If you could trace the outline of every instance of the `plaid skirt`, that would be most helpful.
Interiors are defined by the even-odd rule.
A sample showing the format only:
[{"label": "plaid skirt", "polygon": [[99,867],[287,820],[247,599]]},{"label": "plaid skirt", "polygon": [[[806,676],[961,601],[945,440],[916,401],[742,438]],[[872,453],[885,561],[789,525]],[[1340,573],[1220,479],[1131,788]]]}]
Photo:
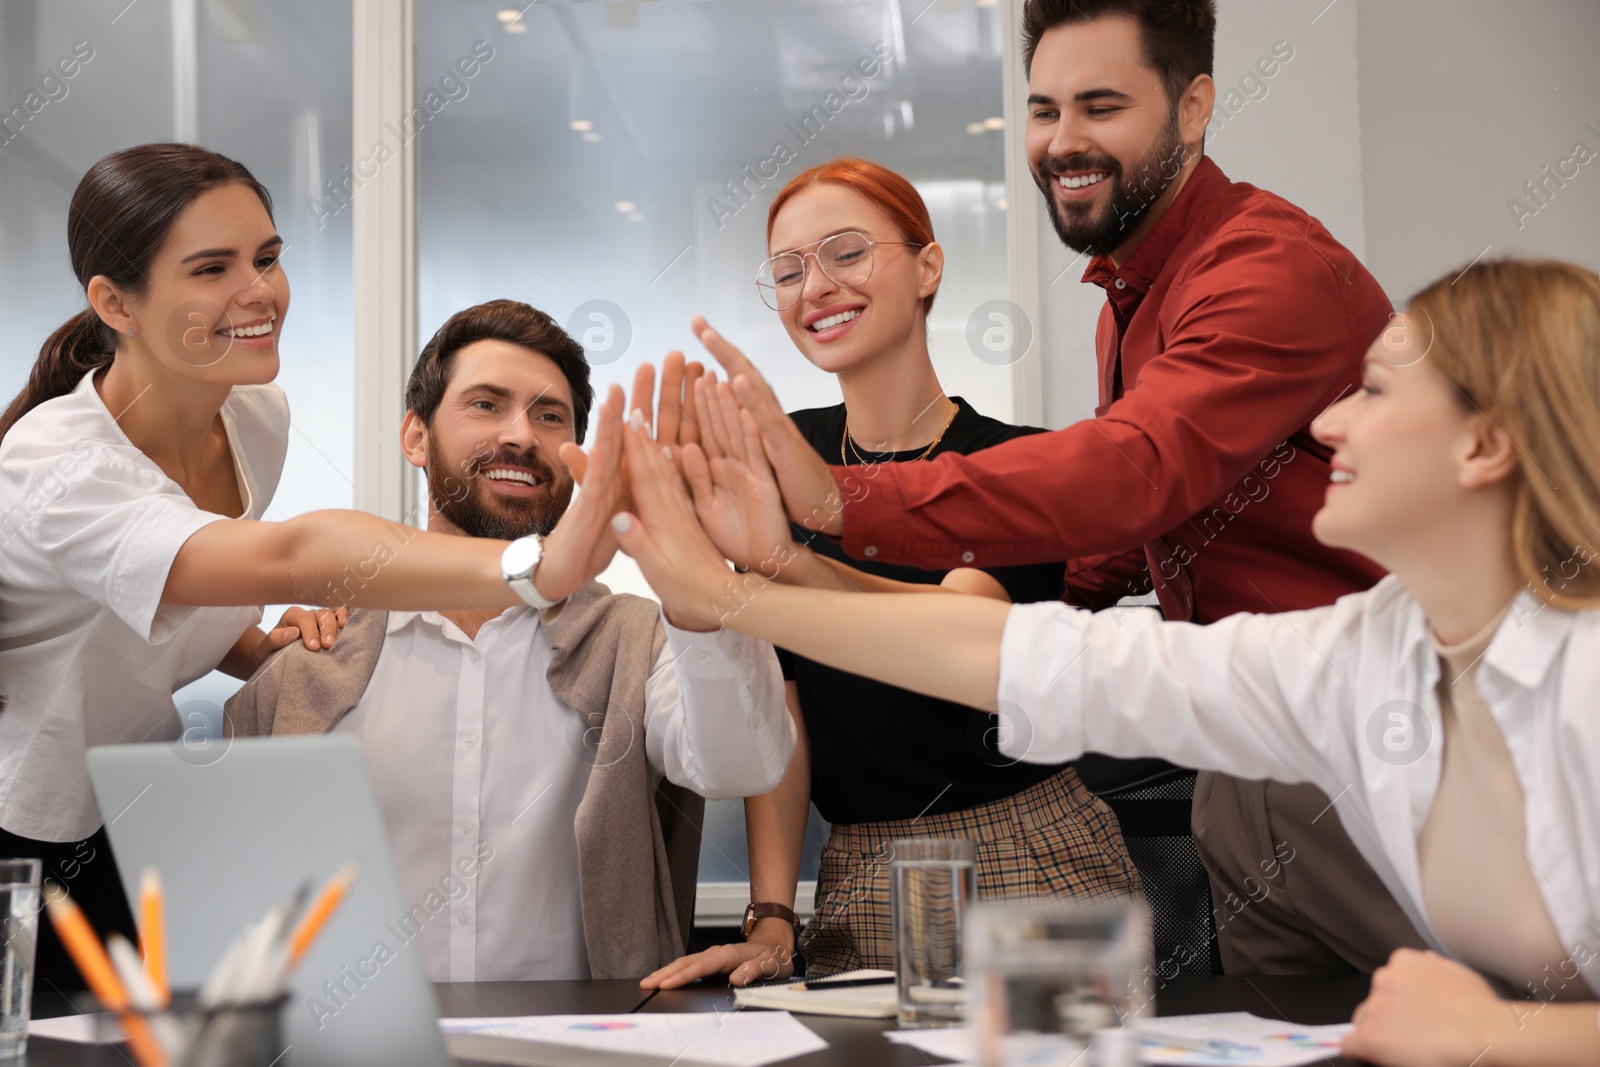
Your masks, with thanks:
[{"label": "plaid skirt", "polygon": [[915,819],[835,825],[822,850],[813,914],[798,940],[809,974],[820,976],[860,968],[893,969],[893,934],[890,918],[888,857],[891,840],[934,837],[967,838],[976,841],[976,879],[979,898],[1071,897],[1100,898],[1131,895],[1141,891],[1139,875],[1125,847],[1117,819],[1106,804],[1087,791],[1072,768],[1066,769],[1012,796],[962,810]]}]

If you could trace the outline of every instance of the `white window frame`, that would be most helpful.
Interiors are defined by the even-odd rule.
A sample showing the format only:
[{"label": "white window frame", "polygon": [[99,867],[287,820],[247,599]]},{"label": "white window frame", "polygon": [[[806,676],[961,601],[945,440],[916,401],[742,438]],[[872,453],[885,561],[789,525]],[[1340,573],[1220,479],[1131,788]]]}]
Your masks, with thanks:
[{"label": "white window frame", "polygon": [[[417,194],[415,138],[398,141],[388,130],[404,128],[415,98],[416,0],[353,0],[353,159],[355,167],[376,171],[356,174],[365,183],[353,200],[354,376],[354,508],[395,520],[426,525],[399,441],[405,384],[417,353]],[[378,164],[374,150],[380,142],[389,146],[395,157]]]}]

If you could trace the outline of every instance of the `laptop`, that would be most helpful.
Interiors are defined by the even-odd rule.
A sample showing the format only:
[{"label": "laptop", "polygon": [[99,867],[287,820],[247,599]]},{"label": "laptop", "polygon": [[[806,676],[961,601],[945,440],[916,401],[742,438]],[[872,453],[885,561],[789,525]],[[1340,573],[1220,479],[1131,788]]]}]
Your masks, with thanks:
[{"label": "laptop", "polygon": [[437,1007],[414,938],[419,919],[449,921],[449,908],[434,916],[402,899],[378,810],[353,739],[334,735],[281,738],[219,739],[195,746],[181,742],[93,747],[87,753],[88,768],[128,898],[135,902],[142,871],[153,864],[160,872],[165,894],[170,986],[179,991],[197,989],[237,933],[308,883],[315,894],[347,861],[361,864],[356,881],[291,980],[283,1037],[290,1050],[278,1067],[347,1067],[404,1064],[449,1066],[437,1021]]}]

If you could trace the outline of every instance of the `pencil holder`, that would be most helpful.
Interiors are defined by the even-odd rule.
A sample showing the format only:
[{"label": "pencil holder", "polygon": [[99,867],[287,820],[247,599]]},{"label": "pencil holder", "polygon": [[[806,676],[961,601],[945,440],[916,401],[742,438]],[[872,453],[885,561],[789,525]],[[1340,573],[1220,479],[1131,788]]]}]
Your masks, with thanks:
[{"label": "pencil holder", "polygon": [[193,996],[176,996],[168,1012],[141,1013],[163,1045],[172,1049],[167,1061],[174,1067],[269,1067],[275,1063],[282,1067],[286,1045],[282,1037],[282,1015],[289,998],[285,995],[268,1001],[249,1004],[201,1007]]}]

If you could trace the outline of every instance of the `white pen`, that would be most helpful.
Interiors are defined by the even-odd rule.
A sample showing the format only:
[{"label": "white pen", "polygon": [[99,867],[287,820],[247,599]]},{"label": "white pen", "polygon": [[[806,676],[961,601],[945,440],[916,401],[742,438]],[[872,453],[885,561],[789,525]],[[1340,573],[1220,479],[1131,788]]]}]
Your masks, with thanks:
[{"label": "white pen", "polygon": [[1201,1038],[1146,1031],[1140,1035],[1142,1043],[1159,1047],[1163,1046],[1201,1053],[1222,1059],[1231,1059],[1260,1054],[1262,1050],[1259,1046],[1246,1044],[1227,1038]]},{"label": "white pen", "polygon": [[152,1033],[169,1057],[177,1057],[183,1043],[183,1028],[173,1016],[162,1010],[160,995],[145,969],[137,951],[122,934],[108,934],[105,945],[108,956],[127,992],[130,1006],[134,1011],[147,1017]]}]

